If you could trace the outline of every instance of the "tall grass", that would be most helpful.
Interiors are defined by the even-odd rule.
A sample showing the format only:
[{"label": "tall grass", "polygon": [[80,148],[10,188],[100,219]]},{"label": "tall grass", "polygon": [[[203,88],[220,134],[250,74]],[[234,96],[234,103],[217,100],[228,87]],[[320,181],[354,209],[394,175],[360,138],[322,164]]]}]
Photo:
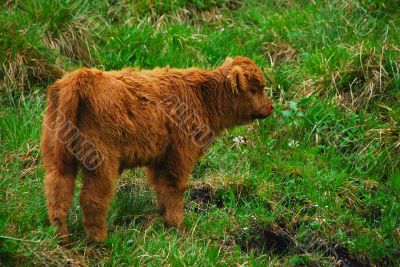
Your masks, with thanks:
[{"label": "tall grass", "polygon": [[[400,104],[400,45],[398,1],[257,1],[215,0],[123,1],[20,0],[1,3],[0,18],[0,177],[0,225],[0,263],[8,265],[120,265],[267,265],[339,265],[345,258],[353,265],[398,265],[400,238],[400,181]],[[69,249],[59,247],[47,217],[42,186],[43,170],[40,164],[39,140],[46,87],[64,73],[84,65],[107,70],[131,66],[150,69],[157,66],[214,68],[227,56],[243,55],[254,59],[261,67],[268,81],[268,93],[275,102],[274,115],[269,119],[227,131],[196,166],[185,204],[187,235],[165,229],[154,208],[154,197],[139,170],[122,174],[108,220],[110,239],[102,246],[85,244],[77,191],[74,206],[69,216],[72,243]]]}]

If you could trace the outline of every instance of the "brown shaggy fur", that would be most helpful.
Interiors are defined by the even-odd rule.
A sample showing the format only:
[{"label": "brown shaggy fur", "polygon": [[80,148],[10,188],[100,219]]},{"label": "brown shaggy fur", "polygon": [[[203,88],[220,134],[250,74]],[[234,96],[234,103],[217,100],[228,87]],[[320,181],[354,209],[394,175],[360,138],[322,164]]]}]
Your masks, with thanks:
[{"label": "brown shaggy fur", "polygon": [[224,129],[251,122],[255,119],[268,117],[272,110],[272,105],[264,91],[265,81],[262,73],[253,61],[245,57],[227,58],[222,66],[214,70],[186,69],[173,69],[167,68],[141,71],[133,69],[106,72],[93,69],[82,69],[72,72],[53,84],[48,91],[48,101],[45,114],[41,148],[45,170],[45,192],[50,220],[58,229],[60,235],[67,239],[68,230],[66,220],[67,213],[71,207],[74,189],[74,181],[78,168],[82,168],[83,178],[83,185],[80,195],[80,201],[83,212],[83,222],[89,238],[96,241],[101,241],[107,238],[106,219],[109,203],[113,196],[117,177],[124,168],[144,167],[149,181],[157,196],[158,204],[168,226],[173,226],[183,229],[183,196],[188,183],[188,178],[196,162],[216,135]]}]

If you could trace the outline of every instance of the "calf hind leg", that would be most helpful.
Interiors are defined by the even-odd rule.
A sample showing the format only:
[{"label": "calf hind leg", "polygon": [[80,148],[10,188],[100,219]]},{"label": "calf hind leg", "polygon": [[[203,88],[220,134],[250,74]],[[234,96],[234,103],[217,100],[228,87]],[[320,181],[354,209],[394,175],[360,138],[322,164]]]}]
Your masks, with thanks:
[{"label": "calf hind leg", "polygon": [[74,188],[74,179],[76,172],[72,170],[63,174],[62,174],[55,169],[50,170],[46,170],[45,179],[45,193],[49,217],[51,224],[58,228],[58,234],[65,242],[68,241],[68,228],[67,226],[66,217],[72,205],[73,196]]},{"label": "calf hind leg", "polygon": [[106,218],[110,202],[114,194],[115,185],[115,181],[118,174],[118,168],[107,166],[103,166],[93,171],[84,171],[83,185],[80,196],[80,201],[83,212],[83,223],[89,239],[95,241],[100,242],[107,239],[106,222]]}]

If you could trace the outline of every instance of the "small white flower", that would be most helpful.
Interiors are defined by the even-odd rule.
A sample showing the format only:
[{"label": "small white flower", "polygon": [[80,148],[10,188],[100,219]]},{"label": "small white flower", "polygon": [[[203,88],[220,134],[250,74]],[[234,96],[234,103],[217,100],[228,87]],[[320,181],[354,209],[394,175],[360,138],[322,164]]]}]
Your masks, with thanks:
[{"label": "small white flower", "polygon": [[296,140],[291,139],[288,144],[289,147],[298,147],[299,146],[299,142]]},{"label": "small white flower", "polygon": [[238,136],[233,138],[233,142],[237,144],[242,143],[240,144],[245,144],[246,141],[245,140],[243,136]]}]

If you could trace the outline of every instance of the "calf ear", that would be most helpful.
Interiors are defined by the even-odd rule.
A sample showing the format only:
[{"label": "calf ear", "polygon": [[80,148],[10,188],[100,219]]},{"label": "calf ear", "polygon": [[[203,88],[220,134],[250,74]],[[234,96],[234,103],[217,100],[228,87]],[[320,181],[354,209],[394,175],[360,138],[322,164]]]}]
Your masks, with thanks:
[{"label": "calf ear", "polygon": [[222,67],[228,66],[232,64],[233,63],[233,59],[231,57],[227,57],[221,66]]},{"label": "calf ear", "polygon": [[230,83],[233,93],[238,93],[240,89],[241,90],[244,91],[248,89],[248,82],[245,76],[246,76],[243,70],[240,66],[234,66],[229,73],[229,74],[227,77]]}]

